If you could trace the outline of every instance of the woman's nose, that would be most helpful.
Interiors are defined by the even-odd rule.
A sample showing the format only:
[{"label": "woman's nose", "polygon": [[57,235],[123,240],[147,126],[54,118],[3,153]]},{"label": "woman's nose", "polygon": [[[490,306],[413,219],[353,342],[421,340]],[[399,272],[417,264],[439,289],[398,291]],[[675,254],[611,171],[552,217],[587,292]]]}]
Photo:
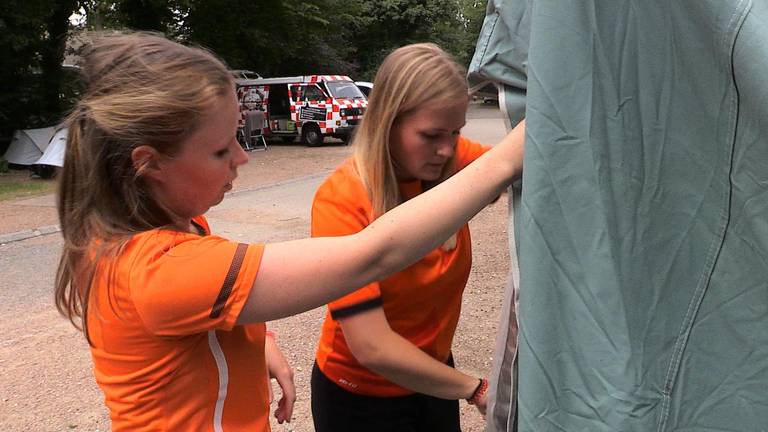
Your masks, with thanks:
[{"label": "woman's nose", "polygon": [[451,139],[440,143],[437,149],[437,154],[442,157],[449,158],[453,156],[455,151],[455,140]]},{"label": "woman's nose", "polygon": [[235,139],[235,147],[233,161],[233,165],[236,167],[244,164],[249,161],[249,156]]}]

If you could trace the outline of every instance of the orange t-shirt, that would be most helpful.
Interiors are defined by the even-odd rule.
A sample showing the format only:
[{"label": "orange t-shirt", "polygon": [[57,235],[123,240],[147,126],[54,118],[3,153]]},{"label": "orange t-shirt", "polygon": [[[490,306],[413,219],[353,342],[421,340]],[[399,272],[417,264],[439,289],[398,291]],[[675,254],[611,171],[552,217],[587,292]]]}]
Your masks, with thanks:
[{"label": "orange t-shirt", "polygon": [[96,380],[103,391],[114,430],[171,431],[269,431],[269,405],[264,347],[265,324],[235,325],[236,320],[247,299],[257,274],[264,249],[263,245],[245,245],[208,235],[210,229],[203,217],[193,220],[204,235],[157,229],[134,235],[117,259],[109,263],[102,261],[94,278],[89,306],[88,322]]},{"label": "orange t-shirt", "polygon": [[[337,319],[377,307],[382,307],[391,328],[435,359],[445,363],[449,357],[453,338],[460,312],[462,295],[471,268],[471,242],[468,226],[464,225],[453,238],[411,266],[381,281],[372,283],[329,304],[323,325],[316,359],[320,370],[332,381],[351,392],[371,396],[387,397],[407,395],[414,393],[361,366],[351,353]],[[324,181],[316,193],[312,209],[311,233],[313,237],[346,235],[358,232],[371,223],[372,206],[366,190],[356,173],[352,159],[348,159]],[[490,148],[460,137],[457,144],[454,162],[456,171],[463,168]],[[423,192],[421,181],[400,182],[401,195],[405,201]]]}]

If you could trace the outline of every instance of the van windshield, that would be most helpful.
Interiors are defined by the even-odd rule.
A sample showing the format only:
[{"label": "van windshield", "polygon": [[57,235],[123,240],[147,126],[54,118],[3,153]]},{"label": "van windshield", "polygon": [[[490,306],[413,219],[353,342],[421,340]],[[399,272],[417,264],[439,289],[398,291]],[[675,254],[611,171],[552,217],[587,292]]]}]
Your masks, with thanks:
[{"label": "van windshield", "polygon": [[331,94],[334,98],[353,99],[365,99],[365,97],[356,85],[351,81],[326,81],[326,86]]}]

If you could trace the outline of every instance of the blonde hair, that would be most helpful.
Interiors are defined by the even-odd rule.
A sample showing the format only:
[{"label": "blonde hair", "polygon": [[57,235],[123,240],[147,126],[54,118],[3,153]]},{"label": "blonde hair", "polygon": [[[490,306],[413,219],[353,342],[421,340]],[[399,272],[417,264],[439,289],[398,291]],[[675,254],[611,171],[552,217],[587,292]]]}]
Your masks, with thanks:
[{"label": "blonde hair", "polygon": [[174,155],[183,140],[195,131],[201,117],[216,99],[234,90],[234,82],[225,65],[212,54],[202,49],[184,46],[152,33],[119,33],[98,36],[86,54],[82,70],[87,84],[87,90],[65,122],[69,129],[67,148],[59,185],[58,210],[64,243],[56,277],[55,300],[58,310],[88,336],[87,322],[88,304],[95,269],[104,258],[116,258],[131,235],[171,224],[172,217],[162,204],[152,199],[142,179],[143,166],[135,167],[131,152],[139,146],[147,145],[166,155]]},{"label": "blonde hair", "polygon": [[[469,98],[465,71],[451,56],[433,43],[417,43],[398,48],[386,57],[377,72],[366,112],[353,140],[355,165],[358,173],[370,197],[374,219],[402,202],[390,152],[390,135],[393,125],[400,119],[427,105],[446,103],[454,103],[462,98]],[[439,182],[451,175],[448,171],[452,165],[449,160]]]}]

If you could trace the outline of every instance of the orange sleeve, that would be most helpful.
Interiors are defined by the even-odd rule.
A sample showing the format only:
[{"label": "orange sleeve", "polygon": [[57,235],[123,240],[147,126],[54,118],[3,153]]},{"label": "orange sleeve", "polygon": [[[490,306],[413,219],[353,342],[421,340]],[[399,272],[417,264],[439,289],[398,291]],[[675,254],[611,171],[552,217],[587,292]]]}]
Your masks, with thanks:
[{"label": "orange sleeve", "polygon": [[483,154],[491,149],[491,146],[486,146],[460,135],[457,145],[455,158],[457,170],[458,171],[464,168]]},{"label": "orange sleeve", "polygon": [[264,249],[263,245],[248,245],[229,241],[218,236],[199,236],[184,234],[176,234],[171,241],[158,242],[148,239],[137,254],[130,273],[130,291],[137,313],[147,329],[158,336],[180,336],[216,329],[230,330],[234,325],[247,299],[256,277]]},{"label": "orange sleeve", "polygon": [[[312,206],[311,221],[311,237],[340,236],[353,234],[360,231],[370,224],[370,213],[371,205],[364,187],[357,177],[347,164],[335,172],[321,185],[316,193]],[[329,309],[334,319],[381,305],[381,294],[378,281],[363,287],[356,291],[328,304]]]}]

